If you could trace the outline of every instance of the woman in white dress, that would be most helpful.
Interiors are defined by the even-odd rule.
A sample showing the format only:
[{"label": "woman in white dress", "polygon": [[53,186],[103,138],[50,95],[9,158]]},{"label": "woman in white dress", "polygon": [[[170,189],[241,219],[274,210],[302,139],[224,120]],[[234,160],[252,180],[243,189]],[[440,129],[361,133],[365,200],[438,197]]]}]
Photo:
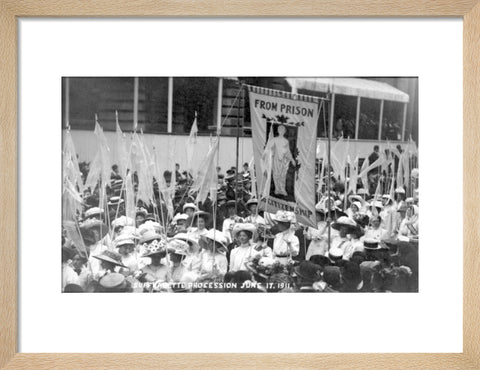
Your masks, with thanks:
[{"label": "woman in white dress", "polygon": [[401,240],[414,239],[418,239],[419,231],[419,219],[418,208],[416,205],[412,205],[407,208],[406,217],[402,221],[399,228],[399,239]]},{"label": "woman in white dress", "polygon": [[[163,236],[150,231],[145,234],[140,241],[145,252],[144,257],[148,257],[151,259],[151,263],[142,268],[139,280],[144,283],[164,282],[169,280],[168,271],[168,266],[162,263],[162,259],[166,256],[167,251],[166,246],[167,242]],[[147,291],[150,290],[147,286]]]},{"label": "woman in white dress", "polygon": [[265,225],[266,223],[264,218],[258,214],[258,201],[256,198],[252,198],[247,201],[246,206],[248,209],[250,213],[250,215],[245,218],[245,222],[253,224],[257,227],[260,223],[261,224]]},{"label": "woman in white dress", "polygon": [[199,256],[199,276],[204,277],[214,275],[225,275],[228,269],[228,262],[226,257],[227,247],[227,239],[221,231],[212,229],[207,232],[207,234],[201,237],[199,243],[202,249],[202,250]]},{"label": "woman in white dress", "polygon": [[187,232],[191,238],[196,239],[197,243],[201,236],[205,236],[208,231],[206,227],[208,222],[211,220],[211,216],[208,212],[199,211],[194,213],[191,219],[187,221],[187,224],[193,225],[187,229]]},{"label": "woman in white dress", "polygon": [[233,233],[234,237],[238,240],[239,246],[233,249],[230,254],[230,260],[229,271],[233,272],[241,270],[247,270],[245,264],[250,261],[251,258],[260,253],[255,248],[253,244],[252,246],[251,240],[256,229],[255,225],[248,223],[241,223],[234,226]]}]

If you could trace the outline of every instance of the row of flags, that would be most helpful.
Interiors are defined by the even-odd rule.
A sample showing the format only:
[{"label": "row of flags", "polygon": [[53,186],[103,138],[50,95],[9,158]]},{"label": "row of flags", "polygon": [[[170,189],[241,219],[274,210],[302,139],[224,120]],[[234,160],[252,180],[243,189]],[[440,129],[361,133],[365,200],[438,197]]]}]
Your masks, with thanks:
[{"label": "row of flags", "polygon": [[[363,188],[368,189],[368,173],[375,168],[380,168],[382,173],[384,172],[395,171],[390,182],[390,188],[397,187],[407,187],[410,183],[410,173],[413,168],[412,159],[418,156],[418,150],[414,141],[410,138],[406,146],[401,152],[387,141],[387,145],[388,155],[384,150],[378,153],[379,157],[376,161],[370,164],[366,157],[360,169],[358,155],[352,160],[349,154],[350,141],[342,138],[335,142],[331,151],[331,166],[335,177],[346,184],[346,193],[352,192],[356,193],[357,189],[358,179],[362,182]],[[323,158],[319,173],[319,180],[317,191],[320,192],[324,183],[327,159],[327,149],[326,144],[319,144],[317,147],[317,158]],[[390,192],[393,197],[394,189],[390,189]],[[349,173],[349,178],[346,177]]]},{"label": "row of flags", "polygon": [[[84,183],[79,167],[76,151],[70,131],[65,131],[63,154],[63,220],[75,220],[82,209],[82,195],[85,189],[99,187],[99,207],[104,208],[106,200],[106,188],[110,181],[113,164],[117,164],[125,192],[126,216],[134,218],[136,205],[139,200],[149,204],[155,201],[153,183],[157,182],[162,199],[166,205],[169,217],[173,217],[174,210],[173,199],[175,195],[176,180],[175,171],[175,156],[178,149],[175,139],[169,140],[167,162],[157,148],[147,145],[144,135],[135,131],[129,137],[121,130],[116,113],[116,135],[114,143],[115,147],[112,151],[96,116],[94,132],[97,150],[91,163],[89,172]],[[396,171],[389,185],[389,191],[393,197],[394,185],[401,187],[410,184],[410,173],[412,169],[411,158],[418,154],[415,143],[411,139],[403,152],[387,143],[388,154],[380,151],[378,160],[371,164],[365,159],[360,169],[358,156],[352,159],[349,154],[350,141],[341,139],[334,143],[331,153],[331,164],[334,175],[346,184],[346,192],[356,193],[359,178],[364,188],[368,189],[368,173],[373,169],[379,167],[383,170],[394,169],[396,157],[398,159]],[[192,168],[197,148],[197,140],[198,128],[196,114],[186,146],[187,170],[194,179],[190,191],[196,193],[196,203],[204,202],[209,195],[215,203],[217,192],[218,180],[216,168],[218,164],[219,148],[219,136],[212,137],[207,154],[196,171]],[[253,157],[250,164],[253,197],[267,198],[270,190],[272,167],[272,153],[266,148],[262,154],[260,163],[264,171],[263,189],[256,189],[256,177],[254,173]],[[317,158],[323,158],[319,173],[318,193],[320,191],[325,179],[327,151],[326,145],[317,145]],[[168,185],[163,174],[166,169],[172,173],[171,180]],[[133,174],[137,176],[137,191],[135,194]],[[272,129],[269,134],[273,136]]]},{"label": "row of flags", "polygon": [[[96,151],[94,158],[90,163],[87,178],[83,181],[73,140],[69,129],[65,131],[63,153],[63,220],[75,220],[82,209],[82,197],[84,190],[89,189],[93,192],[98,186],[99,196],[99,207],[104,208],[106,200],[106,188],[110,183],[113,164],[117,165],[125,193],[126,216],[135,218],[136,203],[140,200],[149,205],[155,201],[154,188],[154,181],[158,184],[160,194],[166,205],[169,217],[173,217],[174,210],[173,201],[176,185],[176,177],[175,158],[178,150],[176,139],[169,140],[168,147],[160,150],[147,144],[143,132],[139,133],[135,131],[129,136],[122,132],[118,120],[118,114],[116,114],[116,134],[114,142],[115,148],[111,148],[96,115],[94,132]],[[197,194],[197,203],[205,200],[209,194],[215,198],[218,179],[216,165],[218,159],[219,137],[212,138],[207,155],[196,172],[193,167],[193,162],[197,148],[197,137],[198,129],[196,114],[185,149],[187,158],[187,170],[194,180],[192,188]],[[167,185],[164,174],[167,169],[172,175],[170,181]],[[135,193],[133,173],[136,175],[137,190]],[[166,150],[167,160],[163,157]]]}]

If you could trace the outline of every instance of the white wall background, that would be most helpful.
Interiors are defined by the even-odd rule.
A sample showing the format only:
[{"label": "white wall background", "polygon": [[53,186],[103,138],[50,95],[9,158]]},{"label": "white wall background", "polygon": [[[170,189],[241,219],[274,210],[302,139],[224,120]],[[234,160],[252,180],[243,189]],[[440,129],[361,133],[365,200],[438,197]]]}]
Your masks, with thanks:
[{"label": "white wall background", "polygon": [[[172,168],[168,162],[168,152],[169,148],[175,147],[175,162],[180,164],[181,170],[186,169],[186,153],[185,149],[189,136],[180,135],[144,134],[145,142],[151,150],[153,146],[162,159],[165,168]],[[353,160],[357,155],[361,158],[366,158],[373,150],[374,144],[379,144],[381,150],[387,148],[387,142],[365,141],[358,141],[352,140],[347,147],[346,143],[341,143],[337,145],[336,141],[332,139],[332,151],[339,159],[348,147],[348,153]],[[95,155],[97,148],[97,141],[92,131],[80,130],[70,130],[80,161],[90,162]],[[222,169],[222,173],[232,166],[236,166],[236,138],[222,136],[220,140],[219,157],[219,165]],[[252,141],[251,138],[240,138],[239,143],[239,170],[245,162],[249,163],[253,155]],[[206,136],[198,136],[195,154],[193,160],[193,168],[199,165],[208,152],[210,138]],[[105,131],[105,135],[109,143],[110,148],[114,155],[116,151],[115,141],[117,135],[113,132]],[[319,157],[323,156],[323,148],[327,145],[325,139],[318,139],[317,143],[321,147]],[[402,142],[391,142],[392,147],[399,144],[404,147],[406,143]]]}]

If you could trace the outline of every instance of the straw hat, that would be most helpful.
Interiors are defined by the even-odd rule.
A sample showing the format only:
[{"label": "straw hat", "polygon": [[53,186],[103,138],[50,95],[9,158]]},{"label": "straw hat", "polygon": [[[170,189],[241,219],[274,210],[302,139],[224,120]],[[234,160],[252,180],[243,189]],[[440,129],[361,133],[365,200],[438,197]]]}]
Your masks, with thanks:
[{"label": "straw hat", "polygon": [[248,200],[246,204],[247,208],[251,205],[256,204],[254,205],[258,205],[258,199],[254,198],[252,198]]},{"label": "straw hat", "polygon": [[251,233],[251,237],[254,234],[257,229],[255,225],[251,223],[236,223],[233,228],[232,233],[235,238],[239,232],[242,231],[246,231]]},{"label": "straw hat", "polygon": [[185,233],[178,233],[175,235],[170,239],[176,240],[180,240],[186,242],[189,246],[189,252],[192,254],[197,253],[200,249],[198,242],[195,238],[190,237],[189,234]]},{"label": "straw hat", "polygon": [[[99,239],[102,239],[108,232],[108,226],[100,220],[94,219],[88,219],[80,224],[80,231],[83,238],[90,241],[94,239],[93,231],[97,231],[99,234]],[[98,240],[93,241],[97,242]]]},{"label": "straw hat", "polygon": [[141,235],[145,234],[148,231],[153,231],[159,234],[163,232],[163,227],[157,222],[151,221],[147,221],[140,225],[138,229],[138,234]]},{"label": "straw hat", "polygon": [[340,216],[336,221],[332,223],[332,228],[336,229],[334,230],[338,230],[341,228],[340,227],[344,226],[350,229],[351,230],[357,230],[359,226],[358,225],[354,220],[346,216]]},{"label": "straw hat", "polygon": [[134,237],[132,234],[128,233],[123,233],[125,234],[121,234],[114,240],[114,244],[116,248],[119,248],[120,246],[127,245],[134,245],[135,243]]},{"label": "straw hat", "polygon": [[357,194],[360,195],[368,195],[368,191],[366,189],[362,188],[358,189],[357,190]]},{"label": "straw hat", "polygon": [[374,207],[378,208],[383,209],[384,207],[382,203],[382,202],[376,200],[372,200],[370,203],[369,207]]},{"label": "straw hat", "polygon": [[332,247],[329,251],[328,253],[331,260],[333,261],[337,260],[342,259],[343,255],[343,250],[337,247]]},{"label": "straw hat", "polygon": [[236,205],[236,201],[234,200],[229,200],[225,203],[225,207],[229,208],[228,207],[234,208]]},{"label": "straw hat", "polygon": [[124,201],[120,196],[111,196],[107,204],[109,206],[117,206],[125,202]]},{"label": "straw hat", "polygon": [[142,216],[146,217],[148,213],[146,209],[142,207],[137,207],[136,210],[136,215],[144,215]]},{"label": "straw hat", "polygon": [[190,208],[194,210],[194,211],[198,211],[198,207],[193,203],[187,203],[185,204],[184,204],[183,208],[183,212],[187,211],[185,210],[189,208]]},{"label": "straw hat", "polygon": [[168,252],[186,256],[187,255],[189,254],[189,244],[186,242],[182,240],[176,239],[171,239],[167,244],[167,248]]},{"label": "straw hat", "polygon": [[207,223],[212,219],[212,215],[210,213],[203,211],[196,211],[192,216],[192,223],[194,224],[197,217],[199,218],[203,218]]},{"label": "straw hat", "polygon": [[290,223],[295,221],[295,214],[292,212],[279,210],[272,218],[274,221],[281,222]]},{"label": "straw hat", "polygon": [[228,241],[226,237],[223,232],[214,229],[210,229],[204,236],[206,238],[219,243],[224,247],[226,248]]},{"label": "straw hat", "polygon": [[93,207],[89,209],[85,212],[85,218],[91,218],[97,216],[99,216],[104,213],[104,210],[98,207]]},{"label": "straw hat", "polygon": [[364,248],[367,250],[378,250],[382,249],[380,245],[380,241],[376,239],[364,239],[363,244],[364,242]]},{"label": "straw hat", "polygon": [[121,216],[112,221],[112,228],[129,226],[134,226],[135,224],[134,220],[131,218],[125,216]]},{"label": "straw hat", "polygon": [[120,254],[109,250],[105,250],[99,255],[93,256],[94,258],[111,263],[117,266],[123,267],[127,267],[122,263],[122,258]]},{"label": "straw hat", "polygon": [[141,234],[141,237],[139,241],[140,244],[148,243],[154,240],[159,240],[163,238],[163,236],[155,232],[154,230],[149,229],[145,231],[145,232]]},{"label": "straw hat", "polygon": [[110,289],[119,289],[123,288],[127,286],[125,276],[119,273],[109,273],[101,278],[99,282],[99,283],[103,288]]},{"label": "straw hat", "polygon": [[177,213],[174,217],[172,221],[175,225],[178,221],[182,221],[182,220],[186,221],[188,219],[188,215],[184,213]]}]

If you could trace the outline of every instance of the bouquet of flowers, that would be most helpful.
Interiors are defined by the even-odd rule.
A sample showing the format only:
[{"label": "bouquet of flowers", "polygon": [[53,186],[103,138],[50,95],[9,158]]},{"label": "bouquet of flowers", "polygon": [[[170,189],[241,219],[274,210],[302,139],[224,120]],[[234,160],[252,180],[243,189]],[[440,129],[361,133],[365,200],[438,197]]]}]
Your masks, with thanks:
[{"label": "bouquet of flowers", "polygon": [[247,264],[253,272],[264,278],[268,278],[268,276],[279,273],[288,273],[283,265],[279,262],[270,257],[260,255],[256,255],[256,256],[252,258],[248,264]]}]

